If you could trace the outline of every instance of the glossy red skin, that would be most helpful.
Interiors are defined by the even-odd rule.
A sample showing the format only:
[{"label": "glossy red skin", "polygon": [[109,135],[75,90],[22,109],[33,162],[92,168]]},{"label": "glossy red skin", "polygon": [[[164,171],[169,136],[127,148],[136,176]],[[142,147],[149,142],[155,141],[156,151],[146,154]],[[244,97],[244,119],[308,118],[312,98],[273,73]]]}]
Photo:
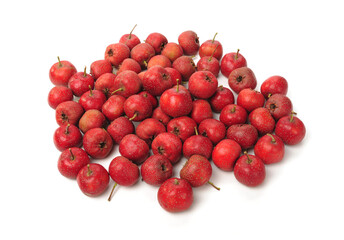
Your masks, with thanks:
[{"label": "glossy red skin", "polygon": [[[219,41],[215,40],[208,40],[201,44],[199,51],[199,54],[201,58],[208,56],[210,56],[213,54],[213,57],[220,61],[223,54],[223,49],[222,45]],[[215,50],[216,48],[216,52]],[[212,53],[214,52],[214,54]]]},{"label": "glossy red skin", "polygon": [[74,147],[80,147],[82,142],[82,136],[79,130],[76,126],[68,124],[69,125],[64,125],[57,128],[54,134],[53,140],[56,147],[61,152],[69,148]]},{"label": "glossy red skin", "polygon": [[300,119],[295,116],[294,115],[291,121],[291,116],[286,116],[284,117],[283,117],[277,122],[275,130],[275,134],[281,138],[285,144],[290,145],[295,145],[301,142],[305,136],[306,132],[306,129],[304,124]]},{"label": "glossy red skin", "polygon": [[205,119],[199,124],[198,131],[200,135],[207,137],[211,140],[213,144],[216,144],[226,137],[226,128],[224,124],[220,121],[216,119]]},{"label": "glossy red skin", "polygon": [[193,202],[193,191],[191,185],[185,180],[177,178],[170,178],[163,183],[159,188],[157,197],[160,205],[162,208],[169,212],[179,212],[184,211],[190,208]]},{"label": "glossy red skin", "polygon": [[102,112],[109,121],[112,121],[121,116],[124,114],[124,103],[126,99],[125,97],[118,95],[113,95],[103,104],[102,108]]},{"label": "glossy red skin", "polygon": [[168,122],[167,127],[167,132],[169,132],[174,134],[180,138],[183,142],[188,138],[195,134],[195,127],[197,127],[197,125],[195,121],[191,118],[187,116],[183,116],[181,117],[175,118]]},{"label": "glossy red skin", "polygon": [[185,116],[189,114],[192,110],[193,105],[191,95],[188,89],[180,85],[179,86],[175,86],[165,91],[161,96],[159,101],[160,103],[161,110],[165,113],[171,117],[176,117]]},{"label": "glossy red skin", "polygon": [[229,127],[236,124],[241,124],[246,123],[248,115],[245,109],[242,107],[235,104],[230,104],[226,106],[222,109],[222,110],[219,117],[219,120],[223,123],[228,127]]},{"label": "glossy red skin", "polygon": [[202,57],[197,63],[197,71],[209,71],[215,75],[217,78],[220,70],[220,64],[218,60],[214,57],[204,56],[206,57]]},{"label": "glossy red skin", "polygon": [[182,56],[178,58],[173,62],[172,67],[178,71],[181,74],[183,82],[184,81],[188,81],[191,75],[195,72],[196,72],[196,66],[192,58],[187,56]]},{"label": "glossy red skin", "polygon": [[166,157],[162,155],[155,155],[151,156],[142,164],[141,169],[142,180],[146,182],[148,184],[155,186],[159,186],[168,179],[172,177],[173,171],[173,167],[169,160]]},{"label": "glossy red skin", "polygon": [[111,44],[106,48],[105,55],[105,60],[108,60],[114,67],[118,68],[118,66],[122,63],[124,59],[129,58],[130,54],[130,50],[128,46],[122,43],[114,43],[116,44]]},{"label": "glossy red skin", "polygon": [[179,137],[171,133],[166,132],[164,133],[160,133],[153,141],[151,147],[154,155],[162,155],[166,157],[171,163],[171,164],[175,164],[180,160],[182,151],[182,143]]},{"label": "glossy red skin", "polygon": [[159,33],[153,33],[149,34],[145,42],[151,45],[154,49],[156,54],[160,54],[163,49],[168,42],[167,38],[163,35]]},{"label": "glossy red skin", "polygon": [[142,96],[135,94],[137,95],[133,95],[126,99],[124,103],[124,111],[126,115],[129,119],[133,117],[136,113],[137,114],[135,118],[131,120],[134,121],[141,121],[151,116],[152,114],[152,106],[149,100],[149,99],[146,98]]},{"label": "glossy red skin", "polygon": [[256,128],[260,135],[264,135],[268,133],[272,133],[275,127],[275,121],[268,109],[264,108],[260,107],[262,108],[258,108],[252,111],[249,116],[249,120],[250,124]]},{"label": "glossy red skin", "polygon": [[254,152],[257,157],[261,159],[264,163],[265,164],[270,164],[279,162],[283,159],[285,151],[285,147],[283,142],[282,139],[275,135],[265,135],[258,140],[254,148]]},{"label": "glossy red skin", "polygon": [[232,52],[224,55],[224,57],[222,58],[220,66],[221,66],[221,72],[224,76],[228,78],[232,71],[238,68],[244,67],[248,66],[247,65],[246,59],[239,53],[238,56],[238,58],[236,58],[237,53],[236,52]]},{"label": "glossy red skin", "polygon": [[202,186],[207,183],[210,179],[212,175],[212,168],[210,163],[208,159],[201,155],[192,155],[187,161],[183,167],[180,171],[180,175],[181,179],[183,179],[189,182],[192,187],[198,187]]},{"label": "glossy red skin", "polygon": [[76,179],[77,175],[81,168],[85,166],[90,163],[90,159],[86,152],[80,148],[79,148],[74,147],[67,149],[62,152],[58,160],[58,169],[60,173],[64,176],[68,178]]},{"label": "glossy red skin", "polygon": [[238,93],[244,89],[249,88],[254,90],[257,85],[257,81],[254,72],[249,68],[245,67],[241,67],[241,68],[234,69],[231,73],[228,78],[228,84],[233,91],[237,93]]},{"label": "glossy red skin", "polygon": [[193,135],[185,140],[183,146],[183,153],[184,157],[189,158],[193,155],[198,154],[196,155],[201,155],[207,158],[208,160],[211,157],[213,149],[213,144],[209,138],[199,135]]},{"label": "glossy red skin", "polygon": [[214,147],[212,154],[212,159],[215,165],[220,169],[224,171],[233,171],[236,160],[240,157],[241,151],[241,147],[236,141],[229,139],[225,139],[221,141]]},{"label": "glossy red skin", "polygon": [[114,141],[115,143],[119,144],[124,137],[129,134],[133,134],[135,131],[135,129],[133,123],[125,117],[120,117],[111,122],[112,123],[108,126],[107,130],[110,135]]},{"label": "glossy red skin", "polygon": [[171,42],[169,43],[167,43],[164,48],[161,52],[161,56],[162,55],[166,57],[172,62],[173,62],[178,58],[184,55],[182,47],[179,44]]},{"label": "glossy red skin", "polygon": [[70,124],[77,125],[79,120],[83,114],[84,110],[82,106],[78,103],[73,101],[66,101],[61,103],[56,107],[55,116],[57,124],[61,126],[62,125]]},{"label": "glossy red skin", "polygon": [[149,154],[149,148],[148,144],[137,136],[133,134],[129,134],[124,137],[123,138],[119,145],[119,151],[122,156],[127,158],[136,164],[140,164],[142,163],[148,158]]},{"label": "glossy red skin", "polygon": [[150,68],[149,68],[144,75],[142,82],[143,86],[144,89],[148,92],[154,96],[159,96],[166,90],[172,87],[173,85],[172,79],[168,73],[163,67],[159,66],[154,66]]},{"label": "glossy red skin", "polygon": [[128,46],[130,50],[137,45],[141,43],[140,39],[134,34],[125,34],[120,38],[119,42],[124,44]]},{"label": "glossy red skin", "polygon": [[[77,177],[77,182],[79,186],[79,187],[84,194],[90,197],[95,197],[101,195],[107,188],[110,180],[109,175],[107,171],[102,165],[95,163],[90,163],[82,168],[78,174]],[[91,172],[88,171],[90,170]]]},{"label": "glossy red skin", "polygon": [[56,108],[60,103],[73,100],[73,93],[71,89],[64,86],[54,86],[50,91],[48,95],[48,103],[51,108],[56,109]]},{"label": "glossy red skin", "polygon": [[101,111],[103,105],[106,101],[107,100],[105,95],[102,91],[96,90],[91,90],[93,91],[88,91],[83,94],[80,98],[79,100],[79,104],[83,107],[85,111],[93,109],[97,109],[97,110]]},{"label": "glossy red skin", "polygon": [[181,46],[185,55],[196,55],[200,47],[199,39],[196,33],[192,31],[185,31],[179,35],[178,40],[179,45]]},{"label": "glossy red skin", "polygon": [[122,156],[116,156],[111,162],[109,166],[109,174],[113,181],[122,186],[131,186],[135,184],[138,180],[140,176],[140,172],[138,166],[130,161],[130,160]]},{"label": "glossy red skin", "polygon": [[166,128],[164,124],[163,124],[157,120],[152,118],[148,118],[139,123],[139,124],[136,128],[136,135],[143,140],[150,146],[155,137],[161,133],[166,132]]},{"label": "glossy red skin", "polygon": [[241,183],[245,185],[250,187],[254,187],[259,185],[264,181],[266,173],[265,170],[265,166],[262,160],[260,159],[256,156],[252,155],[248,155],[249,157],[252,161],[251,163],[248,162],[248,158],[246,155],[242,155],[237,161],[234,168],[234,174],[237,180]]},{"label": "glossy red skin", "polygon": [[146,43],[140,43],[133,48],[130,53],[131,58],[138,62],[142,68],[146,68],[149,61],[155,54],[155,50],[154,49],[150,44]]},{"label": "glossy red skin", "polygon": [[214,94],[209,100],[209,102],[211,106],[213,111],[218,113],[221,112],[224,107],[230,104],[234,104],[234,96],[231,90],[221,85],[222,86],[219,86]]},{"label": "glossy red skin", "polygon": [[93,128],[101,128],[105,126],[106,124],[106,119],[104,115],[100,111],[95,109],[91,109],[91,110],[86,111],[80,119],[79,122],[79,129],[84,133]]},{"label": "glossy red skin", "polygon": [[265,100],[264,96],[259,92],[251,89],[244,89],[240,91],[237,98],[237,105],[238,105],[244,108],[249,112],[253,111],[253,110],[264,106]]},{"label": "glossy red skin", "polygon": [[141,67],[139,63],[133,59],[129,58],[126,58],[119,67],[119,70],[117,71],[117,75],[124,71],[129,70],[136,72],[138,75],[141,71]]},{"label": "glossy red skin", "polygon": [[142,96],[148,99],[151,104],[153,109],[154,109],[158,106],[158,102],[157,98],[146,91],[141,91],[138,95]]},{"label": "glossy red skin", "polygon": [[191,76],[189,80],[188,88],[191,94],[197,98],[203,99],[207,99],[209,98],[215,93],[218,86],[218,82],[216,77],[215,76],[215,75],[208,71],[198,71],[191,75]]},{"label": "glossy red skin", "polygon": [[236,141],[240,145],[242,149],[248,149],[254,147],[254,146],[258,139],[258,132],[255,127],[249,124],[237,124],[230,126],[227,130],[227,138]]},{"label": "glossy red skin", "polygon": [[148,69],[154,66],[158,66],[156,65],[163,67],[163,68],[168,67],[172,67],[171,61],[165,56],[161,55],[155,55],[157,56],[153,56],[149,61],[147,67]]},{"label": "glossy red skin", "polygon": [[265,98],[270,98],[268,97],[274,94],[281,94],[286,95],[288,91],[288,83],[286,79],[280,76],[274,76],[270,77],[263,82],[260,89],[261,89],[261,93],[263,94]]},{"label": "glossy red skin", "polygon": [[192,106],[191,118],[198,124],[204,120],[205,119],[213,118],[213,113],[211,109],[211,107],[208,101],[202,99],[198,99],[198,100],[193,101]]},{"label": "glossy red skin", "polygon": [[172,80],[173,86],[176,85],[177,85],[177,81],[178,79],[179,83],[181,82],[182,78],[181,74],[175,69],[174,68],[166,67],[165,70],[169,73]]},{"label": "glossy red skin", "polygon": [[169,122],[171,119],[168,115],[163,112],[160,107],[156,107],[158,108],[154,109],[152,116],[152,118],[156,119],[162,123],[166,126]]},{"label": "glossy red skin", "polygon": [[288,115],[292,112],[293,106],[291,100],[286,96],[282,94],[274,94],[266,101],[265,106],[270,112],[273,117],[277,120],[278,120],[283,117]]},{"label": "glossy red skin", "polygon": [[111,73],[113,72],[113,68],[110,61],[106,60],[97,60],[92,63],[90,67],[90,73],[96,81],[101,75],[102,75],[106,73]]},{"label": "glossy red skin", "polygon": [[[141,90],[142,86],[142,83],[136,72],[130,70],[126,70],[117,75],[117,76],[114,80],[114,84],[113,88],[114,88],[116,92],[112,92],[112,94],[120,95],[126,98],[137,93]],[[122,89],[119,91],[117,90]]]},{"label": "glossy red skin", "polygon": [[74,95],[78,97],[80,97],[83,93],[87,92],[90,88],[93,89],[94,87],[94,79],[90,74],[86,74],[83,72],[78,72],[71,77],[69,81],[68,86],[73,92]]},{"label": "glossy red skin", "polygon": [[101,128],[94,128],[87,131],[84,135],[83,142],[83,146],[86,152],[92,157],[98,159],[102,159],[107,157],[111,151],[113,146],[113,142],[111,137],[107,131],[105,129]]},{"label": "glossy red skin", "polygon": [[107,98],[110,97],[113,91],[117,90],[116,86],[115,86],[114,82],[116,78],[116,75],[112,73],[105,73],[98,78],[95,83],[95,89],[103,92]]},{"label": "glossy red skin", "polygon": [[58,62],[52,65],[52,66],[49,71],[49,77],[51,81],[54,85],[58,85],[67,86],[70,78],[74,75],[77,71],[74,65],[68,61],[60,61],[60,63]]}]

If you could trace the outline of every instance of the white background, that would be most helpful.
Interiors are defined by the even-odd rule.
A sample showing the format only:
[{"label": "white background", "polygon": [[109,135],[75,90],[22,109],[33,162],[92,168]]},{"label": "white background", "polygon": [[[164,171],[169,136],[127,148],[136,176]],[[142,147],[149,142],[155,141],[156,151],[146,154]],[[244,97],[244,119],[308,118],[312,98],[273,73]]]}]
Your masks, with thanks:
[{"label": "white background", "polygon": [[[60,0],[56,1],[2,1],[0,8],[1,35],[0,40],[1,91],[0,95],[1,115],[0,147],[1,151],[0,181],[1,187],[0,220],[0,239],[212,239],[344,239],[342,230],[344,209],[343,184],[343,89],[344,85],[343,70],[343,26],[344,18],[340,1],[158,1],[86,1],[78,2]],[[283,162],[267,167],[267,176],[263,185],[256,188],[249,188],[238,183],[232,173],[222,172],[214,167],[212,181],[222,188],[219,192],[209,186],[194,189],[195,200],[192,208],[185,212],[177,214],[166,213],[159,205],[156,198],[157,189],[142,182],[130,188],[119,187],[110,203],[106,200],[110,190],[98,198],[90,198],[83,195],[74,180],[69,180],[61,176],[56,168],[59,154],[51,140],[56,127],[54,111],[47,105],[47,95],[52,86],[47,73],[58,56],[73,63],[79,71],[94,61],[102,58],[107,45],[117,42],[122,35],[129,32],[137,22],[138,26],[134,32],[142,41],[152,32],[159,32],[165,35],[170,42],[176,42],[179,34],[187,29],[197,31],[201,42],[212,38],[215,32],[219,33],[217,38],[223,45],[225,53],[235,51],[239,48],[258,79],[258,88],[267,77],[278,74],[284,76],[289,82],[289,95],[294,105],[294,109],[307,126],[307,135],[301,145],[286,148],[286,155]],[[107,168],[112,158],[118,154],[118,145],[109,159],[96,161]],[[174,175],[178,176],[182,163],[175,167]],[[227,86],[226,80],[222,76],[219,81]]]}]

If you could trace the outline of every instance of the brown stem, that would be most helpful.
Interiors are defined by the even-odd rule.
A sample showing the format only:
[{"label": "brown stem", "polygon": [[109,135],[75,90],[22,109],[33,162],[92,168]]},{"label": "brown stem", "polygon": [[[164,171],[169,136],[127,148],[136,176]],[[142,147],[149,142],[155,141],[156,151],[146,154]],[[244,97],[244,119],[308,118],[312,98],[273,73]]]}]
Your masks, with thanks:
[{"label": "brown stem", "polygon": [[223,89],[223,85],[220,85],[219,87],[221,92]]},{"label": "brown stem", "polygon": [[90,84],[89,86],[90,92],[89,96],[93,96],[92,88]]},{"label": "brown stem", "polygon": [[217,44],[209,59],[207,60],[210,62],[216,50],[219,45],[220,44]]},{"label": "brown stem", "polygon": [[84,71],[84,75],[82,76],[86,77],[87,76],[86,71],[86,67],[85,65]]},{"label": "brown stem", "polygon": [[148,65],[148,64],[146,60],[144,60],[143,63],[145,66],[146,68]]},{"label": "brown stem", "polygon": [[250,164],[252,163],[252,160],[249,156],[247,152],[248,151],[244,151],[244,153],[247,157],[247,163]]},{"label": "brown stem", "polygon": [[217,190],[220,191],[220,188],[216,186],[210,181],[206,182],[209,184]]},{"label": "brown stem", "polygon": [[129,35],[128,39],[131,39],[131,36],[134,29],[136,28],[137,24],[135,24],[135,25],[131,31]]},{"label": "brown stem", "polygon": [[71,159],[70,157],[71,160],[75,160],[75,157],[73,153],[72,152],[71,148],[69,148],[69,151],[71,155]]},{"label": "brown stem", "polygon": [[269,99],[272,95],[270,92],[268,95],[268,97]]},{"label": "brown stem", "polygon": [[268,133],[266,134],[271,137],[272,141],[272,143],[276,143],[276,141],[272,134]]},{"label": "brown stem", "polygon": [[69,134],[69,130],[70,124],[67,124],[65,132],[66,135]]},{"label": "brown stem", "polygon": [[111,95],[112,95],[119,91],[123,91],[125,89],[122,88],[120,88],[116,90],[112,92],[111,91]]},{"label": "brown stem", "polygon": [[198,135],[197,127],[194,127],[195,131],[195,134]]},{"label": "brown stem", "polygon": [[297,114],[296,112],[292,111],[291,112],[290,117],[291,115],[290,120],[290,122],[293,122],[293,116]]},{"label": "brown stem", "polygon": [[87,167],[87,176],[90,177],[88,176],[92,175],[93,172],[92,171],[90,168],[90,164],[88,164]]},{"label": "brown stem", "polygon": [[233,106],[232,110],[231,108],[231,113],[234,113],[236,110],[236,106]]},{"label": "brown stem", "polygon": [[239,53],[240,49],[238,49],[236,55],[235,56],[235,60],[239,59],[238,58]]},{"label": "brown stem", "polygon": [[61,60],[60,62],[60,58],[61,57],[57,56],[59,64],[59,67],[63,66],[62,65]]},{"label": "brown stem", "polygon": [[130,118],[128,119],[131,121],[135,119],[137,117],[138,113],[136,111],[135,114]]},{"label": "brown stem", "polygon": [[216,33],[213,38],[212,42],[213,44],[215,40],[215,36],[216,37],[218,33]]},{"label": "brown stem", "polygon": [[176,79],[177,83],[176,92],[179,92],[179,79]]},{"label": "brown stem", "polygon": [[108,198],[108,201],[111,201],[111,198],[114,191],[117,185],[116,181],[115,183]]}]

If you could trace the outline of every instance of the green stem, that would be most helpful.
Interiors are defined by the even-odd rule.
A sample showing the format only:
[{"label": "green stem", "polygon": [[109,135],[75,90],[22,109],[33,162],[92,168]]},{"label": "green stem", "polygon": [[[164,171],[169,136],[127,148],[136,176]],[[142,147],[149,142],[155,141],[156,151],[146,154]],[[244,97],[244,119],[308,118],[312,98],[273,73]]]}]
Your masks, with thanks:
[{"label": "green stem", "polygon": [[217,44],[209,59],[207,60],[210,62],[216,50],[219,45],[220,44]]},{"label": "green stem", "polygon": [[194,127],[195,131],[195,134],[198,135],[198,132],[197,127]]},{"label": "green stem", "polygon": [[130,118],[129,119],[130,121],[134,120],[137,116],[138,115],[136,111],[135,114]]},{"label": "green stem", "polygon": [[62,64],[60,60],[60,57],[58,55],[57,59],[58,57],[59,67],[63,66],[62,65]]},{"label": "green stem", "polygon": [[69,134],[69,130],[70,124],[67,124],[65,132],[66,135]]},{"label": "green stem", "polygon": [[111,95],[112,95],[119,91],[123,91],[125,89],[122,88],[120,88],[116,90],[111,93]]},{"label": "green stem", "polygon": [[116,181],[115,183],[108,198],[108,201],[111,201],[111,198],[114,191],[117,185]]},{"label": "green stem", "polygon": [[218,33],[216,33],[213,38],[212,42],[213,44],[215,40],[215,36],[216,37]]},{"label": "green stem", "polygon": [[131,39],[131,36],[134,29],[136,28],[137,24],[135,24],[135,25],[131,31],[129,35],[128,39]]},{"label": "green stem", "polygon": [[179,92],[179,79],[176,79],[177,83],[176,92]]},{"label": "green stem", "polygon": [[86,71],[86,67],[85,65],[84,71],[84,75],[82,76],[86,77],[87,76]]},{"label": "green stem", "polygon": [[92,175],[93,172],[92,171],[90,168],[90,164],[88,164],[87,167],[87,176],[90,177],[88,176]]},{"label": "green stem", "polygon": [[72,152],[71,148],[69,148],[69,151],[71,155],[71,159],[70,157],[71,160],[75,160],[75,157],[73,153]]},{"label": "green stem", "polygon": [[239,53],[240,49],[238,49],[236,55],[235,56],[235,60],[239,59],[238,58]]},{"label": "green stem", "polygon": [[206,182],[209,184],[217,190],[220,191],[220,188],[216,186],[210,181]]},{"label": "green stem", "polygon": [[272,134],[268,133],[266,134],[271,137],[272,141],[272,143],[276,143],[276,141]]}]

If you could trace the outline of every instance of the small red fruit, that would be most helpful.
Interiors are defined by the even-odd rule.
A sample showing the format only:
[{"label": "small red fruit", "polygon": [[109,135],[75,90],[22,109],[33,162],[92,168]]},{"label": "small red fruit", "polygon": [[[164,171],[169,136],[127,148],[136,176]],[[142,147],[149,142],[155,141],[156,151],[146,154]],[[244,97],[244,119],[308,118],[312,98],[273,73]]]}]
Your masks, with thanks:
[{"label": "small red fruit", "polygon": [[230,104],[234,104],[234,96],[231,90],[230,90],[222,85],[218,87],[215,93],[209,100],[209,102],[213,110],[213,111],[218,113],[221,112],[224,107]]},{"label": "small red fruit", "polygon": [[125,34],[120,38],[119,42],[124,44],[128,46],[130,50],[137,45],[140,44],[140,39],[134,34],[132,34],[133,31],[137,25],[136,23],[135,25],[129,34]]},{"label": "small red fruit", "polygon": [[220,121],[216,119],[204,119],[199,125],[198,130],[200,135],[207,137],[211,140],[214,145],[215,143],[215,145],[223,139],[225,138],[226,134],[226,128],[224,124]]},{"label": "small red fruit", "polygon": [[306,132],[306,130],[305,126],[301,120],[297,117],[293,115],[296,113],[292,113],[290,116],[286,116],[281,118],[277,123],[276,125],[275,134],[281,138],[285,144],[291,145],[295,145],[301,142],[305,136]]},{"label": "small red fruit", "polygon": [[265,172],[265,167],[263,161],[256,156],[252,155],[250,155],[246,153],[246,154],[239,158],[235,165],[234,170],[234,174],[237,180],[241,183],[245,185],[250,187],[254,187],[259,185],[264,181],[266,173]]},{"label": "small red fruit", "polygon": [[152,116],[152,118],[156,119],[160,122],[164,124],[166,126],[169,122],[171,119],[168,115],[161,110],[161,107],[156,107],[158,108],[154,109]]},{"label": "small red fruit", "polygon": [[58,62],[52,65],[49,72],[49,77],[51,81],[54,85],[58,85],[67,86],[70,78],[74,75],[77,71],[74,65],[68,61],[60,61],[60,59],[58,56]]},{"label": "small red fruit", "polygon": [[92,63],[90,67],[90,73],[93,77],[96,80],[102,75],[106,73],[111,73],[113,72],[113,68],[111,64],[108,60],[97,60]]},{"label": "small red fruit", "polygon": [[85,111],[93,109],[97,109],[97,110],[101,111],[103,105],[106,101],[107,100],[105,95],[102,91],[89,89],[91,90],[86,92],[81,96],[79,100],[79,104],[83,107]]},{"label": "small red fruit", "polygon": [[126,99],[125,97],[118,95],[113,95],[103,104],[102,108],[102,112],[110,122],[121,116],[124,114],[124,103]]},{"label": "small red fruit", "polygon": [[221,71],[224,76],[228,78],[232,71],[235,69],[243,67],[246,67],[247,65],[246,59],[239,53],[239,48],[236,53],[234,52],[229,53],[224,56],[221,61]]},{"label": "small red fruit", "polygon": [[199,53],[200,57],[202,58],[206,56],[211,56],[211,55],[219,61],[221,58],[223,54],[223,49],[221,44],[219,41],[215,40],[215,36],[216,37],[218,33],[216,33],[213,38],[212,40],[208,40],[201,44],[203,45],[200,46]]},{"label": "small red fruit", "polygon": [[249,118],[250,124],[255,127],[258,131],[260,135],[264,135],[268,133],[272,133],[275,127],[275,121],[268,109],[264,108],[261,107],[254,110],[250,113]]},{"label": "small red fruit", "polygon": [[269,133],[259,139],[256,144],[254,148],[254,152],[257,157],[261,159],[264,163],[265,164],[270,164],[279,162],[283,159],[285,151],[284,143],[283,143],[282,139],[275,135],[271,135]]},{"label": "small red fruit", "polygon": [[263,97],[268,98],[271,96],[275,94],[281,94],[286,95],[288,90],[288,83],[286,79],[280,76],[272,76],[264,81],[261,86],[261,93],[265,96]]},{"label": "small red fruit", "polygon": [[142,68],[147,68],[148,63],[151,58],[155,55],[155,51],[153,47],[150,44],[146,43],[141,43],[132,48],[132,49],[130,53],[131,58],[138,62]]},{"label": "small red fruit", "polygon": [[167,43],[164,48],[161,52],[161,55],[165,56],[172,62],[173,62],[178,58],[182,56],[183,56],[183,50],[180,45],[176,44],[177,43],[169,42],[171,43]]},{"label": "small red fruit", "polygon": [[228,78],[228,83],[230,87],[234,92],[238,93],[242,90],[248,88],[254,89],[257,85],[257,81],[255,75],[251,69],[246,67],[242,67],[240,68],[234,69],[231,73]]},{"label": "small red fruit", "polygon": [[116,44],[111,44],[106,48],[105,53],[105,60],[108,60],[114,67],[118,68],[118,66],[122,63],[124,59],[129,58],[130,54],[130,50],[128,46],[122,43],[114,43]]},{"label": "small red fruit", "polygon": [[61,126],[62,125],[70,124],[77,125],[79,120],[83,114],[84,110],[82,106],[78,103],[73,101],[67,101],[59,104],[56,109],[55,116],[57,124]]},{"label": "small red fruit", "polygon": [[219,119],[223,123],[228,127],[229,127],[235,124],[241,124],[246,123],[247,119],[247,113],[245,109],[235,104],[230,104],[226,106],[222,109]]},{"label": "small red fruit", "polygon": [[208,101],[202,99],[198,99],[198,100],[193,101],[192,106],[191,118],[198,124],[204,120],[205,119],[213,118],[213,113],[211,109],[211,107]]},{"label": "small red fruit", "polygon": [[86,111],[80,119],[79,122],[79,129],[84,133],[85,133],[89,130],[95,128],[101,128],[105,126],[106,124],[106,119],[105,117],[100,111],[95,109],[91,109],[91,110]]},{"label": "small red fruit", "polygon": [[172,67],[171,61],[165,56],[163,55],[155,55],[157,56],[153,56],[149,61],[147,67],[148,69],[154,66],[160,66],[164,68],[167,67]]},{"label": "small red fruit", "polygon": [[60,103],[73,100],[73,93],[71,89],[64,86],[54,86],[50,91],[48,95],[48,103],[51,108],[56,109],[56,108]]},{"label": "small red fruit", "polygon": [[270,112],[273,117],[277,120],[278,120],[283,117],[288,115],[291,114],[293,107],[292,103],[288,97],[282,94],[274,94],[266,101],[265,106]]},{"label": "small red fruit", "polygon": [[173,169],[173,167],[169,160],[166,157],[162,155],[154,155],[150,157],[142,164],[141,169],[142,180],[151,185],[158,186],[160,185],[168,179],[172,177]]},{"label": "small red fruit", "polygon": [[112,73],[105,73],[98,78],[95,83],[95,89],[101,91],[105,94],[107,98],[111,96],[114,91],[118,89],[115,85],[114,82],[116,78],[116,75]]},{"label": "small red fruit", "polygon": [[242,149],[248,149],[253,147],[257,141],[258,139],[258,132],[255,127],[249,124],[237,124],[229,127],[227,131],[227,138],[235,141],[238,142]]},{"label": "small red fruit", "polygon": [[140,79],[137,74],[133,71],[129,70],[126,70],[117,75],[117,76],[114,80],[113,85],[113,89],[117,89],[110,93],[120,95],[126,98],[127,98],[132,95],[136,94],[140,91],[142,87],[142,83]]},{"label": "small red fruit", "polygon": [[85,66],[84,72],[79,72],[74,74],[70,79],[68,85],[71,90],[72,90],[74,95],[78,97],[79,97],[90,89],[90,88],[93,89],[94,85],[94,78],[90,75],[86,73],[86,68]]},{"label": "small red fruit", "polygon": [[208,71],[198,71],[191,75],[189,82],[188,88],[191,94],[197,98],[206,99],[210,98],[216,91],[218,86],[218,81],[214,74]]},{"label": "small red fruit", "polygon": [[158,191],[158,195],[157,195],[159,203],[163,209],[169,212],[179,212],[187,210],[192,205],[193,201],[193,191],[191,185],[185,180],[177,178],[170,178],[163,183],[160,187]]},{"label": "small red fruit", "polygon": [[198,135],[197,129],[195,128],[196,135],[194,135],[185,140],[184,144],[183,145],[183,154],[186,158],[190,158],[193,155],[201,155],[207,158],[208,159],[210,159],[212,152],[213,148],[213,144],[210,139],[201,135]]},{"label": "small red fruit", "polygon": [[60,127],[56,129],[53,139],[54,139],[54,143],[57,149],[62,152],[63,151],[69,148],[73,147],[77,147],[81,146],[82,140],[82,136],[78,128],[77,127],[73,125],[68,124],[66,125],[60,126]]},{"label": "small red fruit", "polygon": [[162,123],[155,119],[151,118],[148,118],[144,120],[137,126],[136,131],[136,135],[143,140],[150,146],[155,137],[161,133],[166,132],[166,128]]},{"label": "small red fruit", "polygon": [[168,122],[167,127],[167,132],[169,132],[174,134],[177,136],[184,142],[186,139],[195,134],[195,129],[197,126],[196,122],[191,118],[187,116],[183,116],[181,117],[175,118]]},{"label": "small red fruit", "polygon": [[66,177],[75,179],[76,178],[79,171],[85,166],[90,163],[90,159],[86,152],[80,148],[73,147],[68,149],[67,149],[62,152],[58,160],[58,169],[61,174]]},{"label": "small red fruit", "polygon": [[240,156],[241,152],[241,148],[239,144],[235,141],[230,139],[224,139],[215,146],[212,153],[212,159],[215,165],[222,170],[227,171],[233,171],[235,162]]},{"label": "small red fruit", "polygon": [[113,142],[111,137],[105,129],[101,128],[93,128],[86,132],[83,139],[83,146],[86,152],[92,157],[98,159],[102,159],[108,156],[111,151],[113,146]]},{"label": "small red fruit", "polygon": [[95,163],[90,163],[83,167],[79,172],[77,176],[77,182],[79,186],[79,187],[84,194],[90,197],[95,197],[101,195],[107,188],[110,180],[109,175],[107,171],[102,165]]},{"label": "small red fruit", "polygon": [[265,100],[264,96],[260,93],[257,91],[250,89],[244,89],[240,91],[237,98],[237,105],[241,106],[244,108],[249,112],[253,111],[253,110],[264,106]]},{"label": "small red fruit", "polygon": [[152,114],[152,106],[149,100],[146,98],[142,96],[136,94],[129,97],[124,103],[124,111],[128,118],[132,121],[141,121],[151,116]]},{"label": "small red fruit", "polygon": [[181,33],[178,38],[179,45],[181,46],[185,55],[193,55],[197,54],[198,51],[200,46],[199,39],[196,33],[192,31],[186,31],[182,33]]},{"label": "small red fruit", "polygon": [[192,58],[187,56],[181,56],[174,61],[172,65],[174,69],[176,69],[181,75],[184,81],[188,81],[191,75],[195,72],[196,72],[196,66]]},{"label": "small red fruit", "polygon": [[165,132],[166,133],[161,133],[153,140],[152,144],[152,148],[153,154],[158,155],[162,155],[164,156],[173,164],[177,163],[180,160],[182,151],[182,143],[179,137],[171,133]]},{"label": "small red fruit", "polygon": [[129,58],[125,59],[119,67],[119,68],[116,74],[118,75],[122,72],[128,70],[134,71],[135,73],[139,74],[141,71],[141,67],[139,63],[133,59]]},{"label": "small red fruit", "polygon": [[154,66],[150,68],[149,68],[144,75],[142,82],[144,89],[148,92],[154,96],[159,96],[166,90],[172,87],[173,85],[172,79],[168,73],[163,67],[159,66]]},{"label": "small red fruit", "polygon": [[133,134],[135,132],[135,128],[132,122],[125,117],[120,117],[111,122],[112,123],[108,126],[107,130],[110,135],[115,142],[115,143],[119,144],[124,137],[129,134]]},{"label": "small red fruit", "polygon": [[150,33],[145,42],[151,45],[154,49],[156,54],[160,54],[163,49],[168,42],[167,38],[163,35],[159,33]]},{"label": "small red fruit", "polygon": [[129,134],[124,137],[123,138],[119,145],[119,151],[121,155],[127,158],[136,164],[140,164],[142,163],[148,158],[149,154],[149,147],[145,141],[141,139],[137,136],[133,134]]}]

